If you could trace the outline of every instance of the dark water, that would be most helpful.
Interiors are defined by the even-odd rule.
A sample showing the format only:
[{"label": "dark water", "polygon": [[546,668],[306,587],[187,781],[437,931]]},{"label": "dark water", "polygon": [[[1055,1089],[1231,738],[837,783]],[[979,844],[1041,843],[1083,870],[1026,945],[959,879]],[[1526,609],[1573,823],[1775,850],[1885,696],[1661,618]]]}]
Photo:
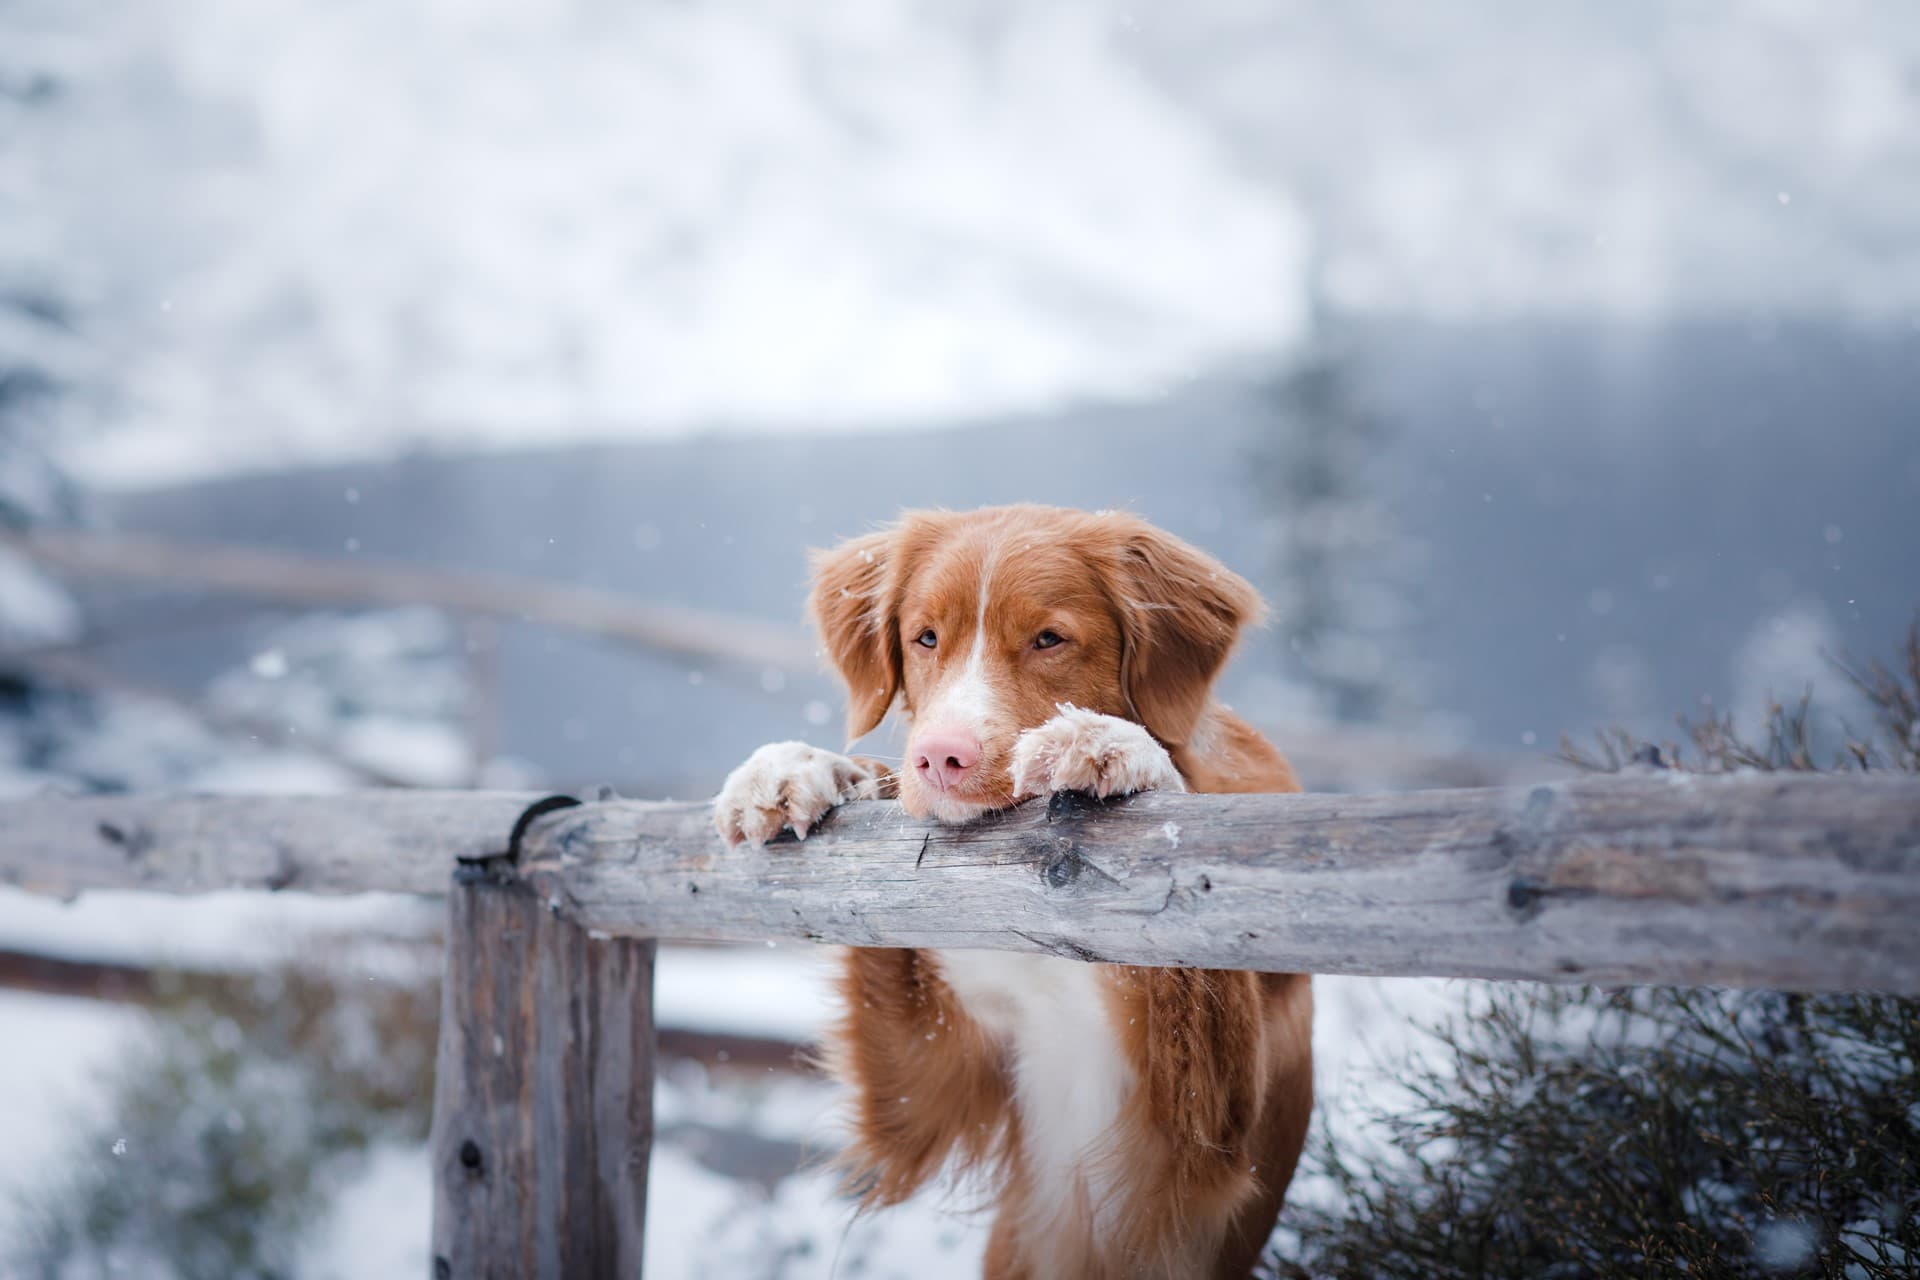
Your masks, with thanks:
[{"label": "dark water", "polygon": [[[1774,615],[1794,608],[1826,618],[1836,643],[1861,654],[1885,653],[1920,603],[1920,331],[1865,333],[1827,325],[1733,323],[1622,329],[1569,325],[1488,327],[1374,326],[1355,334],[1354,383],[1392,428],[1392,513],[1422,550],[1406,652],[1419,668],[1423,700],[1484,746],[1517,749],[1623,717],[1650,731],[1706,693],[1724,702],[1735,692],[1731,655]],[[894,434],[820,438],[704,436],[670,442],[505,455],[440,457],[223,481],[127,498],[116,514],[126,530],[317,551],[461,568],[507,571],[621,590],[647,599],[797,621],[804,592],[804,549],[856,532],[904,507],[1032,500],[1091,507],[1128,507],[1207,547],[1256,580],[1267,571],[1247,459],[1258,434],[1287,429],[1258,388],[1225,378],[1150,403]],[[509,626],[502,639],[504,744],[563,784],[608,780],[641,794],[703,794],[751,746],[778,736],[837,742],[840,701],[825,679],[796,678],[777,690],[532,627]],[[252,643],[245,622],[143,639],[120,656],[188,685]],[[139,618],[157,606],[142,596],[116,598],[112,607]],[[1255,652],[1228,691],[1250,695]],[[814,701],[833,707],[829,726],[808,719]]]}]

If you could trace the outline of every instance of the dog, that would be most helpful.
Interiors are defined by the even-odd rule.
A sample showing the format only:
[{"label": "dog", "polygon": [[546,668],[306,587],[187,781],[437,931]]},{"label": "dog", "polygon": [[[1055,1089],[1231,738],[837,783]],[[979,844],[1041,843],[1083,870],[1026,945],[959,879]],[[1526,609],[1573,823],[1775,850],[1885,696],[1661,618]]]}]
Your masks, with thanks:
[{"label": "dog", "polygon": [[[991,951],[859,948],[848,951],[839,985],[845,1012],[827,1041],[827,1062],[855,1100],[848,1164],[867,1205],[897,1204],[945,1170],[980,1178],[996,1209],[982,1270],[989,1279],[1246,1277],[1270,1236],[1306,1135],[1312,1105],[1310,984],[1307,976],[1127,966]],[[1299,791],[1291,768],[1276,749],[1210,694],[1239,634],[1264,611],[1255,589],[1214,559],[1132,515],[1020,505],[965,512],[908,512],[892,525],[814,555],[810,613],[847,691],[849,740],[870,733],[897,703],[910,729],[900,769],[791,741],[761,747],[727,778],[715,802],[715,825],[728,843],[760,843],[790,828],[802,840],[831,808],[850,799],[896,797],[907,814],[953,824],[1058,790],[1115,796],[1153,789],[1215,793]]]}]

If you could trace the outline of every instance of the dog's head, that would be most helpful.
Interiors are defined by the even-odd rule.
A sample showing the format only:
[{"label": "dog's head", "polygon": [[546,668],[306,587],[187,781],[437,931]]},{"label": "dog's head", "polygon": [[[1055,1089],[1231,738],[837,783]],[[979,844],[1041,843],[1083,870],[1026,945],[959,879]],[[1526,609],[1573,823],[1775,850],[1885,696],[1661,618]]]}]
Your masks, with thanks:
[{"label": "dog's head", "polygon": [[1047,721],[1063,703],[1139,722],[1171,750],[1187,742],[1208,705],[1209,689],[1241,630],[1262,611],[1252,586],[1204,553],[1130,515],[1015,505],[964,513],[912,512],[890,527],[816,554],[810,607],[831,658],[850,690],[848,733],[856,738],[875,728],[898,698],[911,727],[900,775],[901,804],[911,814],[958,822],[1013,802],[1009,761],[1016,736]]}]

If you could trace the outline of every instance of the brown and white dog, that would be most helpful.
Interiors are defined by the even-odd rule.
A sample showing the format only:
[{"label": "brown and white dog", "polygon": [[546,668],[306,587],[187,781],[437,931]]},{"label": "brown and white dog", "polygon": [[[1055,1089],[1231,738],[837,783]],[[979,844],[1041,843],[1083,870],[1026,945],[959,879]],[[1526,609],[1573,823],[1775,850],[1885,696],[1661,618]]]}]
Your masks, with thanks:
[{"label": "brown and white dog", "polygon": [[[851,949],[840,986],[846,1009],[829,1046],[830,1060],[856,1097],[850,1160],[871,1204],[899,1203],[947,1166],[985,1177],[998,1207],[983,1268],[989,1278],[1247,1276],[1270,1233],[1305,1137],[1311,1108],[1311,991],[1307,976],[1121,966],[1003,952]],[[1298,791],[1290,767],[1270,744],[1211,697],[1210,688],[1241,631],[1262,609],[1254,589],[1209,556],[1129,515],[1016,505],[964,513],[920,512],[815,557],[811,612],[850,695],[849,732],[855,739],[875,728],[897,700],[911,729],[899,771],[792,741],[764,746],[729,776],[716,802],[715,823],[728,842],[763,842],[788,827],[801,837],[839,802],[897,794],[908,814],[957,824],[1028,797],[1070,789],[1107,797],[1150,789],[1232,792]]]}]

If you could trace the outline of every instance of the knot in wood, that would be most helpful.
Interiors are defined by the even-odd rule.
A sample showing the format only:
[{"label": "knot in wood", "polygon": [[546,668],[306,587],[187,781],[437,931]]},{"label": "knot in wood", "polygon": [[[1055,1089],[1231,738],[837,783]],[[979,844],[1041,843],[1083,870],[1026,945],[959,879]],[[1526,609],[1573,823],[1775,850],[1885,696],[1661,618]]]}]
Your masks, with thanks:
[{"label": "knot in wood", "polygon": [[1083,863],[1071,849],[1055,853],[1042,864],[1042,877],[1050,889],[1063,889],[1072,885],[1082,875]]},{"label": "knot in wood", "polygon": [[97,823],[97,831],[103,840],[121,849],[129,861],[137,860],[145,855],[153,845],[153,836],[147,829],[136,825],[129,830],[107,821]]},{"label": "knot in wood", "polygon": [[1047,822],[1071,821],[1102,807],[1101,801],[1089,793],[1077,791],[1059,791],[1051,794],[1048,801]]},{"label": "knot in wood", "polygon": [[466,1169],[471,1177],[479,1178],[484,1176],[484,1162],[483,1155],[479,1147],[472,1139],[464,1141],[459,1150],[459,1162]]},{"label": "knot in wood", "polygon": [[1528,919],[1537,913],[1539,902],[1544,893],[1543,887],[1525,878],[1516,878],[1509,883],[1506,892],[1506,904],[1510,911],[1519,919]]}]

